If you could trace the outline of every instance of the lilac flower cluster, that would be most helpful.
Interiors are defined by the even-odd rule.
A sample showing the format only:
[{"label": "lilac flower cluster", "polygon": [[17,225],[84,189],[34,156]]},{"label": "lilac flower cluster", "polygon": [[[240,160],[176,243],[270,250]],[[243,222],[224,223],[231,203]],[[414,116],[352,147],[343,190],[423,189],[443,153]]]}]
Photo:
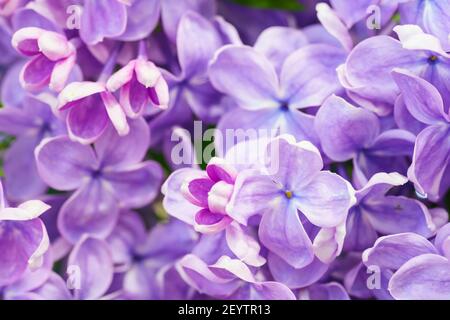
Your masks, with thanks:
[{"label": "lilac flower cluster", "polygon": [[245,6],[234,0],[0,0],[0,299],[281,299],[285,300],[412,299],[450,299],[450,225],[449,221],[450,173],[450,0],[305,0],[294,1],[300,10],[263,9]]}]

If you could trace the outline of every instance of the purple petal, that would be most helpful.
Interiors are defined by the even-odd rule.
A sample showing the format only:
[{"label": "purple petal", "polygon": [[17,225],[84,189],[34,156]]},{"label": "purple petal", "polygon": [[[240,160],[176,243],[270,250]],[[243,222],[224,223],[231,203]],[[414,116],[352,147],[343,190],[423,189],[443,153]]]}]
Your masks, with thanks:
[{"label": "purple petal", "polygon": [[424,254],[411,259],[405,263],[392,277],[389,283],[389,290],[392,296],[398,300],[447,300],[450,296],[450,261],[443,257],[433,254]]},{"label": "purple petal", "polygon": [[370,222],[367,215],[360,210],[360,208],[352,208],[348,216],[346,228],[347,230],[344,246],[344,251],[358,251],[360,252],[372,246],[378,237],[377,233]]},{"label": "purple petal", "polygon": [[246,225],[249,218],[253,216],[262,214],[267,208],[268,203],[280,195],[280,191],[276,184],[266,176],[259,176],[256,172],[249,170],[239,174],[236,180],[233,194],[227,207],[228,214],[234,219],[240,223]]},{"label": "purple petal", "polygon": [[182,189],[183,193],[188,200],[195,205],[200,207],[207,208],[208,206],[208,194],[215,183],[215,182],[208,178],[201,178],[188,181],[185,185],[187,190]]},{"label": "purple petal", "polygon": [[161,16],[164,30],[169,39],[174,43],[175,43],[177,35],[177,31],[179,26],[180,21],[184,14],[189,11],[197,12],[206,18],[210,18],[214,15],[216,8],[215,2],[208,0],[189,1],[190,0],[166,0],[161,2],[162,9]]},{"label": "purple petal", "polygon": [[61,276],[56,273],[52,272],[50,276],[46,282],[40,287],[34,291],[37,295],[41,297],[41,299],[50,300],[72,300],[73,298],[67,287],[67,283],[61,278]]},{"label": "purple petal", "polygon": [[393,76],[403,95],[403,98],[406,106],[413,117],[422,122],[428,124],[433,124],[437,122],[443,121],[445,122],[450,120],[446,114],[445,115],[443,101],[437,89],[430,83],[420,78],[409,73],[409,72],[397,69],[393,72]]},{"label": "purple petal", "polygon": [[89,181],[82,187],[75,192],[65,203],[62,207],[58,217],[58,228],[65,239],[73,243],[77,242],[85,233],[100,238],[104,238],[110,234],[117,222],[119,211],[117,201],[113,194],[105,188],[103,184],[99,179]]},{"label": "purple petal", "polygon": [[247,296],[238,298],[233,296],[233,299],[259,300],[296,300],[294,293],[286,286],[282,283],[271,281],[267,281],[265,282],[255,283],[249,285],[249,291]]},{"label": "purple petal", "polygon": [[272,252],[276,254],[283,259],[290,265],[296,268],[300,268],[305,266],[312,262],[314,258],[312,244],[300,220],[296,207],[286,199],[278,197],[273,200],[272,208],[266,209],[262,217],[259,228],[259,237],[261,242]]},{"label": "purple petal", "polygon": [[143,39],[147,37],[153,30],[155,28],[159,18],[160,14],[161,0],[134,0],[130,6],[127,6],[127,23],[125,31],[118,37],[116,39],[124,41],[135,41]]},{"label": "purple petal", "polygon": [[396,123],[400,129],[407,130],[411,132],[416,135],[420,133],[426,126],[426,124],[422,123],[412,116],[405,104],[404,99],[401,94],[397,99],[395,103],[394,112],[394,117]]},{"label": "purple petal", "polygon": [[344,161],[353,158],[360,149],[370,147],[375,139],[380,134],[380,126],[378,118],[371,112],[361,108],[357,108],[353,106],[340,97],[334,95],[327,99],[317,113],[315,121],[315,128],[320,138],[322,147],[325,153],[334,160],[339,161]]},{"label": "purple petal", "polygon": [[126,170],[114,171],[109,171],[104,173],[103,178],[109,183],[112,190],[118,200],[121,207],[128,208],[139,208],[149,203],[156,197],[159,192],[159,188],[162,181],[163,175],[162,169],[160,165],[153,161],[147,161],[132,167]]},{"label": "purple petal", "polygon": [[302,141],[297,143],[293,137],[288,135],[283,135],[276,138],[268,144],[266,154],[267,161],[266,168],[270,178],[284,191],[290,191],[294,193],[302,189],[312,182],[323,166],[321,156],[318,150],[314,145],[307,141]]},{"label": "purple petal", "polygon": [[39,142],[37,137],[30,136],[32,137],[19,137],[7,151],[5,154],[4,162],[5,182],[8,198],[15,200],[25,200],[34,198],[43,194],[47,190],[47,185],[42,180],[38,173],[35,161],[29,161],[34,158],[34,150]]},{"label": "purple petal", "polygon": [[229,225],[226,229],[226,237],[228,245],[230,249],[236,256],[238,258],[244,262],[249,265],[258,267],[265,264],[266,260],[260,255],[261,247],[256,238],[256,235],[253,235],[249,229],[241,227],[238,223],[234,222]]},{"label": "purple petal", "polygon": [[404,233],[381,237],[376,241],[373,247],[363,252],[363,261],[366,266],[370,266],[374,265],[382,268],[386,268],[396,270],[413,257],[429,253],[437,254],[435,247],[425,238],[419,235],[412,233]]},{"label": "purple petal", "polygon": [[345,221],[348,211],[356,202],[353,189],[349,183],[338,175],[330,172],[319,172],[309,184],[298,191],[295,201],[298,208],[307,218],[310,222],[317,226],[324,227],[334,227]]},{"label": "purple petal", "polygon": [[402,24],[416,24],[424,28],[428,32],[438,37],[443,44],[447,43],[450,30],[450,16],[447,9],[450,5],[450,1],[446,0],[441,1],[414,1],[402,3],[399,8]]},{"label": "purple petal", "polygon": [[324,275],[328,268],[328,265],[324,264],[320,260],[316,258],[309,264],[302,268],[294,268],[283,260],[283,259],[274,254],[270,253],[268,257],[268,262],[269,268],[275,280],[284,284],[290,288],[293,289],[306,287],[316,282]]},{"label": "purple petal", "polygon": [[318,19],[328,32],[335,37],[346,51],[350,51],[353,47],[353,41],[346,25],[340,19],[338,15],[328,4],[324,3],[320,3],[316,5],[317,15]]},{"label": "purple petal", "polygon": [[419,192],[434,198],[442,196],[448,189],[450,183],[448,165],[449,167],[450,137],[450,126],[434,125],[423,130],[417,137],[413,158],[413,162],[408,171],[408,176],[415,185]]},{"label": "purple petal", "polygon": [[110,235],[106,239],[106,241],[113,250],[111,252],[114,263],[119,265],[123,265],[131,263],[133,258],[132,251],[135,246],[142,244],[145,240],[147,235],[143,221],[139,215],[135,212],[126,210],[127,211],[122,210],[120,213],[119,219],[116,226]]},{"label": "purple petal", "polygon": [[[184,76],[188,78],[197,75],[201,75],[205,73],[208,66],[209,61],[217,50],[222,46],[222,42],[219,33],[209,21],[196,12],[188,12],[181,17],[177,34],[177,47],[180,66]],[[198,37],[202,37],[202,41],[197,41]]]},{"label": "purple petal", "polygon": [[273,66],[267,58],[250,47],[234,46],[230,45],[222,49],[217,55],[210,65],[209,72],[210,79],[214,87],[218,90],[234,98],[242,108],[253,110],[258,110],[266,108],[274,108],[279,106],[277,91],[278,83],[277,76]]},{"label": "purple petal", "polygon": [[130,133],[125,136],[119,136],[115,130],[109,126],[105,132],[94,144],[97,156],[104,166],[111,166],[118,168],[135,164],[143,159],[147,151],[149,144],[149,132],[148,127],[143,119],[137,119],[130,122]]},{"label": "purple petal", "polygon": [[75,246],[70,255],[68,261],[68,267],[74,267],[78,268],[81,277],[80,282],[80,287],[74,289],[74,296],[79,299],[84,300],[98,299],[108,290],[113,278],[113,263],[109,247],[103,240],[87,237],[83,237]]},{"label": "purple petal", "polygon": [[46,233],[45,227],[40,219],[32,219],[34,220],[22,221],[0,221],[0,229],[1,231],[0,242],[2,254],[0,260],[0,285],[6,285],[14,282],[19,279],[26,270],[34,253],[38,250]]},{"label": "purple petal", "polygon": [[27,63],[23,68],[21,73],[20,80],[22,85],[25,89],[35,91],[40,89],[47,85],[50,81],[51,75],[55,66],[55,62],[52,61],[43,55],[38,55]]},{"label": "purple petal", "polygon": [[376,200],[372,199],[369,203],[371,204],[364,207],[365,211],[369,220],[374,228],[382,234],[391,234],[407,232],[413,232],[428,238],[435,233],[436,227],[428,210],[422,203],[416,200],[400,196],[387,196]]},{"label": "purple petal", "polygon": [[200,259],[196,255],[189,254],[176,263],[176,267],[181,276],[187,283],[200,292],[217,298],[225,298],[229,296],[238,289],[242,282],[235,278],[223,278],[217,275],[209,269],[209,267]]},{"label": "purple petal", "polygon": [[294,51],[308,44],[308,40],[302,31],[291,28],[278,26],[274,26],[266,29],[260,34],[254,45],[255,50],[264,54],[275,67],[278,74],[280,73],[283,64],[286,58]]},{"label": "purple petal", "polygon": [[190,181],[196,178],[204,178],[205,176],[204,172],[196,169],[184,168],[176,171],[170,175],[164,183],[161,189],[163,196],[164,194],[163,204],[164,208],[169,214],[182,221],[189,224],[194,225],[194,219],[196,214],[199,210],[198,206],[194,205],[186,199],[181,191],[182,186],[186,181]]},{"label": "purple petal", "polygon": [[333,46],[322,44],[311,44],[296,51],[288,57],[283,65],[280,78],[280,84],[282,92],[282,97],[292,108],[303,108],[321,105],[328,96],[341,90],[341,85],[337,77],[336,68],[345,61],[345,53],[339,51]]},{"label": "purple petal", "polygon": [[119,1],[113,0],[86,0],[84,4],[83,11],[81,18],[80,33],[81,38],[87,43],[93,45],[102,41],[106,37],[115,37],[124,33],[126,29],[127,19],[127,13],[126,6]]},{"label": "purple petal", "polygon": [[89,174],[90,170],[95,169],[97,161],[94,152],[90,146],[84,146],[72,141],[66,135],[54,138],[46,139],[36,148],[35,153],[39,174],[46,183],[52,187],[59,190],[72,190],[81,186],[84,180]]},{"label": "purple petal", "polygon": [[67,125],[70,138],[84,144],[89,144],[95,141],[103,134],[107,127],[109,122],[108,115],[100,94],[94,94],[94,95],[83,98],[73,103],[73,105],[69,111],[67,118]]}]

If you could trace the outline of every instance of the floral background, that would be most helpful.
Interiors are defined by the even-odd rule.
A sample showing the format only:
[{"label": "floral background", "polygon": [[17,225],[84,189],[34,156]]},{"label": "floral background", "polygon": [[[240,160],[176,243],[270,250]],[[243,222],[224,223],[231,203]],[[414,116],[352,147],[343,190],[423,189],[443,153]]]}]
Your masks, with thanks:
[{"label": "floral background", "polygon": [[450,299],[450,73],[450,0],[441,0],[91,0],[0,0],[0,300],[74,299],[281,299],[285,300],[412,299]]}]

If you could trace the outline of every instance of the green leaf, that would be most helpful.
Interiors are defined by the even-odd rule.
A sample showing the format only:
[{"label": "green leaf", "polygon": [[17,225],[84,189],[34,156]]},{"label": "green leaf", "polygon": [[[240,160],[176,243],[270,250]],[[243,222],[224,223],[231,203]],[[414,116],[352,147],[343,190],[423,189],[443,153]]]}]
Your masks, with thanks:
[{"label": "green leaf", "polygon": [[233,2],[245,6],[262,9],[275,9],[293,11],[300,11],[304,10],[304,6],[297,0],[230,0]]}]

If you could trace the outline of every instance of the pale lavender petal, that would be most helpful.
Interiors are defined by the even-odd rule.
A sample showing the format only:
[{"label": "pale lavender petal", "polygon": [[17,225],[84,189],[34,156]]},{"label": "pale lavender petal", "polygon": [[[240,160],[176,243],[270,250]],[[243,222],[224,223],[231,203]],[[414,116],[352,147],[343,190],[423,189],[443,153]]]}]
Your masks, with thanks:
[{"label": "pale lavender petal", "polygon": [[[199,14],[194,12],[187,12],[180,20],[177,36],[177,47],[180,66],[184,76],[188,78],[197,75],[201,75],[205,73],[208,66],[208,62],[213,56],[216,50],[222,46],[221,38],[218,32],[210,22]],[[202,37],[202,41],[197,41],[198,37]]]},{"label": "pale lavender petal", "polygon": [[268,204],[279,196],[280,196],[280,190],[275,183],[266,176],[260,176],[257,172],[250,170],[239,173],[236,180],[233,194],[227,207],[227,213],[234,219],[240,223],[246,225],[249,218],[255,215],[259,215],[266,211]]},{"label": "pale lavender petal", "polygon": [[266,108],[274,108],[279,106],[277,89],[278,87],[278,79],[274,68],[268,59],[262,54],[249,47],[237,46],[230,45],[225,47],[216,55],[209,68],[209,74],[211,82],[216,89],[234,98],[242,108],[253,110],[258,110]]},{"label": "pale lavender petal", "polygon": [[307,218],[312,224],[322,227],[334,227],[342,223],[346,219],[348,211],[356,202],[353,189],[349,183],[338,175],[330,172],[319,172],[309,184],[298,191],[298,195],[295,196],[295,202],[297,207]]},{"label": "pale lavender petal", "polygon": [[126,6],[119,1],[115,0],[86,0],[83,7],[83,13],[81,17],[80,30],[80,37],[88,44],[93,45],[102,41],[106,37],[113,37],[121,35],[126,30],[127,18],[127,13]]},{"label": "pale lavender petal", "polygon": [[447,300],[450,296],[450,262],[447,258],[432,254],[425,254],[411,259],[402,266],[392,277],[389,283],[389,290],[392,296],[398,300]]},{"label": "pale lavender petal", "polygon": [[130,6],[127,6],[127,23],[125,31],[118,37],[116,39],[124,41],[135,41],[143,39],[147,37],[153,30],[156,26],[160,15],[161,0],[133,0]]},{"label": "pale lavender petal", "polygon": [[169,176],[162,186],[161,191],[164,196],[163,203],[165,210],[171,215],[189,224],[194,225],[195,214],[199,211],[199,207],[191,203],[186,199],[181,191],[182,185],[187,181],[197,178],[203,178],[206,176],[204,172],[196,169],[184,168],[176,171]]},{"label": "pale lavender petal", "polygon": [[256,234],[252,234],[251,230],[244,228],[237,223],[233,221],[226,229],[226,237],[228,245],[230,249],[236,256],[238,258],[244,262],[249,265],[258,267],[265,264],[266,260],[260,255],[261,247],[257,239]]},{"label": "pale lavender petal", "polygon": [[297,191],[301,190],[307,186],[312,182],[323,167],[323,162],[319,151],[313,144],[307,141],[301,141],[297,143],[293,137],[288,135],[283,135],[276,138],[269,143],[266,149],[266,169],[269,176],[283,191],[291,191],[295,197]]},{"label": "pale lavender petal", "polygon": [[299,215],[295,206],[289,202],[287,198],[278,197],[273,200],[272,207],[265,210],[260,223],[259,232],[260,241],[272,252],[276,254],[293,267],[298,268],[304,267],[312,262],[314,257],[312,244],[300,220]]},{"label": "pale lavender petal", "polygon": [[27,200],[42,195],[47,190],[47,185],[42,180],[38,173],[37,167],[35,161],[29,161],[34,158],[34,150],[39,142],[37,137],[26,137],[19,137],[9,149],[5,152],[4,159],[5,184],[8,197],[12,200]]},{"label": "pale lavender petal", "polygon": [[436,254],[437,252],[434,246],[425,238],[419,235],[412,233],[404,233],[381,237],[376,241],[373,247],[363,252],[363,261],[366,266],[377,266],[381,268],[386,268],[396,270],[409,260],[414,257],[429,253]]},{"label": "pale lavender petal", "polygon": [[264,54],[271,62],[275,66],[277,73],[280,73],[283,64],[285,60],[291,53],[308,44],[308,39],[302,31],[292,28],[277,26],[276,26],[265,29],[260,35],[254,45],[255,50]]},{"label": "pale lavender petal", "polygon": [[27,269],[29,265],[30,259],[39,248],[46,232],[45,227],[40,219],[34,219],[27,221],[0,221],[1,238],[1,249],[2,253],[0,260],[0,285],[6,285],[18,280]]},{"label": "pale lavender petal", "polygon": [[190,285],[201,293],[207,294],[217,298],[226,298],[235,292],[241,285],[241,280],[234,278],[223,278],[217,275],[209,269],[205,262],[200,259],[195,255],[189,254],[176,263],[176,267],[182,278]]},{"label": "pale lavender petal", "polygon": [[321,105],[327,97],[334,93],[339,92],[342,88],[337,75],[336,68],[345,61],[345,53],[335,49],[336,47],[324,44],[311,44],[300,49],[291,54],[284,62],[281,73],[280,81],[282,100],[288,103],[290,107],[297,108],[303,108],[317,106]]},{"label": "pale lavender petal", "polygon": [[433,222],[427,207],[417,200],[401,196],[386,196],[377,200],[373,199],[369,202],[371,204],[364,207],[364,209],[371,224],[375,229],[382,234],[391,234],[409,232],[413,232],[428,238],[436,232],[436,227]]},{"label": "pale lavender petal", "polygon": [[161,2],[162,9],[161,16],[163,25],[165,33],[171,41],[175,43],[178,29],[180,21],[183,16],[186,12],[191,11],[196,12],[207,18],[211,18],[214,14],[216,10],[216,5],[214,1],[206,0],[198,0],[194,1],[190,0],[165,0]]}]

